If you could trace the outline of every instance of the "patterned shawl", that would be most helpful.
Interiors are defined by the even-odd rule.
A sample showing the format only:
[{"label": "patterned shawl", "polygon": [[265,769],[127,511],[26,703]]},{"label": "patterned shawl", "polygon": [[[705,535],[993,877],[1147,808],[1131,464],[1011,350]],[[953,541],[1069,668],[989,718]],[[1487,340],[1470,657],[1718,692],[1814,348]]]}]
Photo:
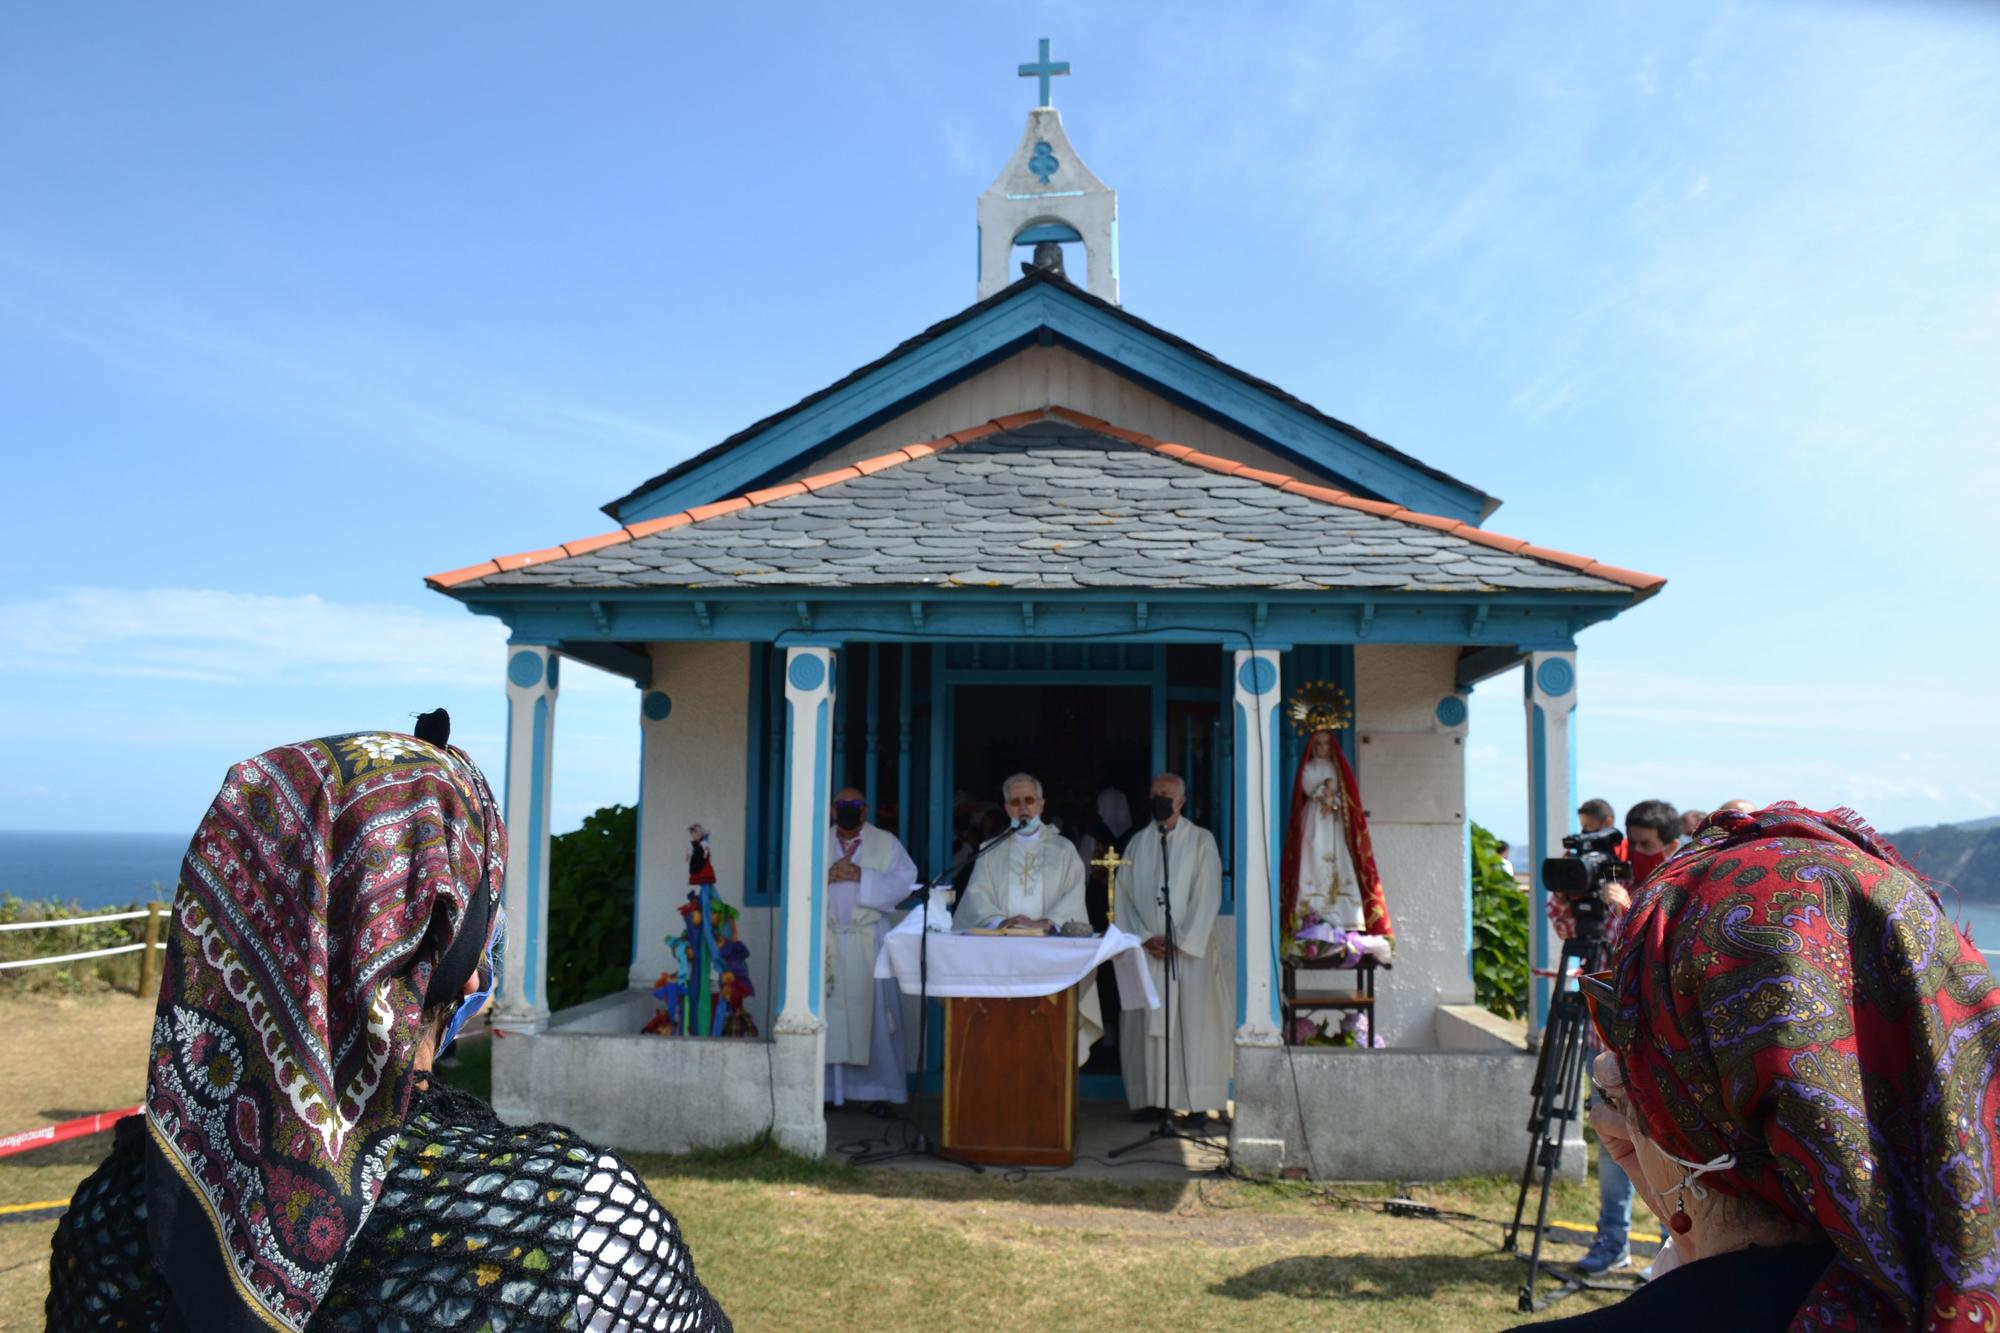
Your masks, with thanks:
[{"label": "patterned shawl", "polygon": [[2000,990],[1980,955],[1946,918],[1931,887],[1847,810],[1824,815],[1787,803],[1751,814],[1720,812],[1644,886],[1617,943],[1611,983],[1618,1001],[1599,1008],[1642,1127],[1666,1152],[1701,1163],[1733,1152],[1747,1164],[1705,1178],[1726,1192],[1749,1193],[1826,1233],[1838,1254],[1793,1323],[1796,1329],[1993,1329],[2000,1314],[1995,1122],[2000,1113]]},{"label": "patterned shawl", "polygon": [[409,1106],[427,991],[479,954],[453,942],[490,922],[501,885],[506,840],[485,779],[462,752],[391,733],[363,733],[282,746],[234,766],[188,847],[175,900],[151,1051],[147,1096],[149,1240],[187,1324],[205,1330],[304,1329],[379,1195]]}]

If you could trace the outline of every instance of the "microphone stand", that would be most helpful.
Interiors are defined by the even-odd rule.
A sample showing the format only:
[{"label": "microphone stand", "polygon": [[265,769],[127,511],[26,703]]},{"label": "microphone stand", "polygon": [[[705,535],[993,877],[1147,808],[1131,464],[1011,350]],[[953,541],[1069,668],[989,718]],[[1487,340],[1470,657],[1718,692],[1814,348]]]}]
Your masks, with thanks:
[{"label": "microphone stand", "polygon": [[[1164,983],[1162,1008],[1165,1016],[1163,1043],[1165,1050],[1164,1102],[1159,1123],[1142,1138],[1108,1152],[1106,1158],[1115,1158],[1160,1140],[1180,1140],[1208,1147],[1218,1146],[1205,1136],[1183,1129],[1174,1123],[1171,1087],[1175,1038],[1173,999],[1178,956],[1177,939],[1171,903],[1171,883],[1168,859],[1167,828],[1156,823],[1159,839],[1162,882],[1158,900],[1163,910],[1163,935],[1166,945],[1163,973]],[[1186,1092],[1186,1076],[1183,1068],[1183,1084]],[[1205,1108],[1189,1107],[1190,1112]]]},{"label": "microphone stand", "polygon": [[[928,937],[930,933],[930,902],[933,895],[948,882],[951,872],[948,868],[933,880],[920,884],[915,891],[922,920],[919,943],[919,1060],[917,1094],[908,1123],[912,1124],[916,1132],[906,1147],[855,1156],[851,1159],[854,1165],[874,1165],[906,1157],[929,1157],[983,1174],[984,1165],[952,1156],[933,1143],[924,1129],[924,1104],[926,1095],[928,1046]],[[978,848],[964,868],[969,872],[985,854],[1013,835],[1019,824],[1011,822],[1007,829]]]}]

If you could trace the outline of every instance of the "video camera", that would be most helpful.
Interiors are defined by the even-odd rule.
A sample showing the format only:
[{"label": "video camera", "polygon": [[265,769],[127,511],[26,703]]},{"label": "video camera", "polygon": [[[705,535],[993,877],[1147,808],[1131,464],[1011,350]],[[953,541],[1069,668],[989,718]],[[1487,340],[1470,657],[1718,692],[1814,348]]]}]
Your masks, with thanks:
[{"label": "video camera", "polygon": [[1630,880],[1630,866],[1615,857],[1614,849],[1621,836],[1617,829],[1608,827],[1597,831],[1564,836],[1561,841],[1566,853],[1563,857],[1545,859],[1542,868],[1543,882],[1549,892],[1569,901],[1581,933],[1601,925],[1605,911],[1600,891],[1611,883]]}]

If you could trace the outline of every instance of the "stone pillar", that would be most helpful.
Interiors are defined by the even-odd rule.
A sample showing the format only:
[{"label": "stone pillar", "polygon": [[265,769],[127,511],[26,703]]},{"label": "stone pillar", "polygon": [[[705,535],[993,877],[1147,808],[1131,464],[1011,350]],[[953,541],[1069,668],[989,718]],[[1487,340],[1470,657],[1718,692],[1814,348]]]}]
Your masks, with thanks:
[{"label": "stone pillar", "polygon": [[834,655],[827,647],[801,647],[787,650],[785,668],[786,732],[783,827],[783,878],[777,1016],[773,1024],[776,1121],[773,1134],[780,1147],[816,1158],[824,1151],[826,1134],[823,1110],[825,1024],[822,1015],[825,834],[830,796]]},{"label": "stone pillar", "polygon": [[[1536,969],[1547,972],[1561,953],[1546,915],[1547,889],[1540,869],[1545,858],[1562,855],[1561,838],[1572,830],[1573,813],[1578,805],[1574,719],[1577,681],[1574,650],[1529,653],[1524,669],[1530,832],[1529,859],[1533,888],[1530,910],[1531,964]],[[1531,977],[1530,1037],[1536,1040],[1547,1019],[1551,987],[1548,977]]]},{"label": "stone pillar", "polygon": [[1280,1082],[1285,1072],[1279,1025],[1279,977],[1277,927],[1279,855],[1278,754],[1280,655],[1276,648],[1236,651],[1233,676],[1233,737],[1235,804],[1233,859],[1237,889],[1235,1078],[1238,1114],[1232,1129],[1232,1153],[1239,1167],[1253,1174],[1274,1175],[1283,1165],[1287,1143],[1274,1132],[1284,1122],[1275,1114]]},{"label": "stone pillar", "polygon": [[554,720],[561,660],[555,651],[541,645],[509,645],[507,664],[508,731],[503,805],[510,840],[503,889],[508,935],[494,1015],[496,1025],[518,1032],[536,1032],[546,1025],[549,1013],[546,994],[546,948],[550,845],[549,824]]}]

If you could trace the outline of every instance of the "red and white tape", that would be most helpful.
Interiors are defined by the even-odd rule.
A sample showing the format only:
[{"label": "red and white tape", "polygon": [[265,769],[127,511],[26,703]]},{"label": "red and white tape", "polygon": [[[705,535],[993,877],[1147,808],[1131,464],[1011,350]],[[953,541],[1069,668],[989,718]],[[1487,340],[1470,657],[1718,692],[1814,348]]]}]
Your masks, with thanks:
[{"label": "red and white tape", "polygon": [[0,1157],[6,1156],[102,1132],[111,1128],[117,1121],[143,1111],[141,1106],[136,1105],[122,1109],[102,1112],[0,1137]]}]

